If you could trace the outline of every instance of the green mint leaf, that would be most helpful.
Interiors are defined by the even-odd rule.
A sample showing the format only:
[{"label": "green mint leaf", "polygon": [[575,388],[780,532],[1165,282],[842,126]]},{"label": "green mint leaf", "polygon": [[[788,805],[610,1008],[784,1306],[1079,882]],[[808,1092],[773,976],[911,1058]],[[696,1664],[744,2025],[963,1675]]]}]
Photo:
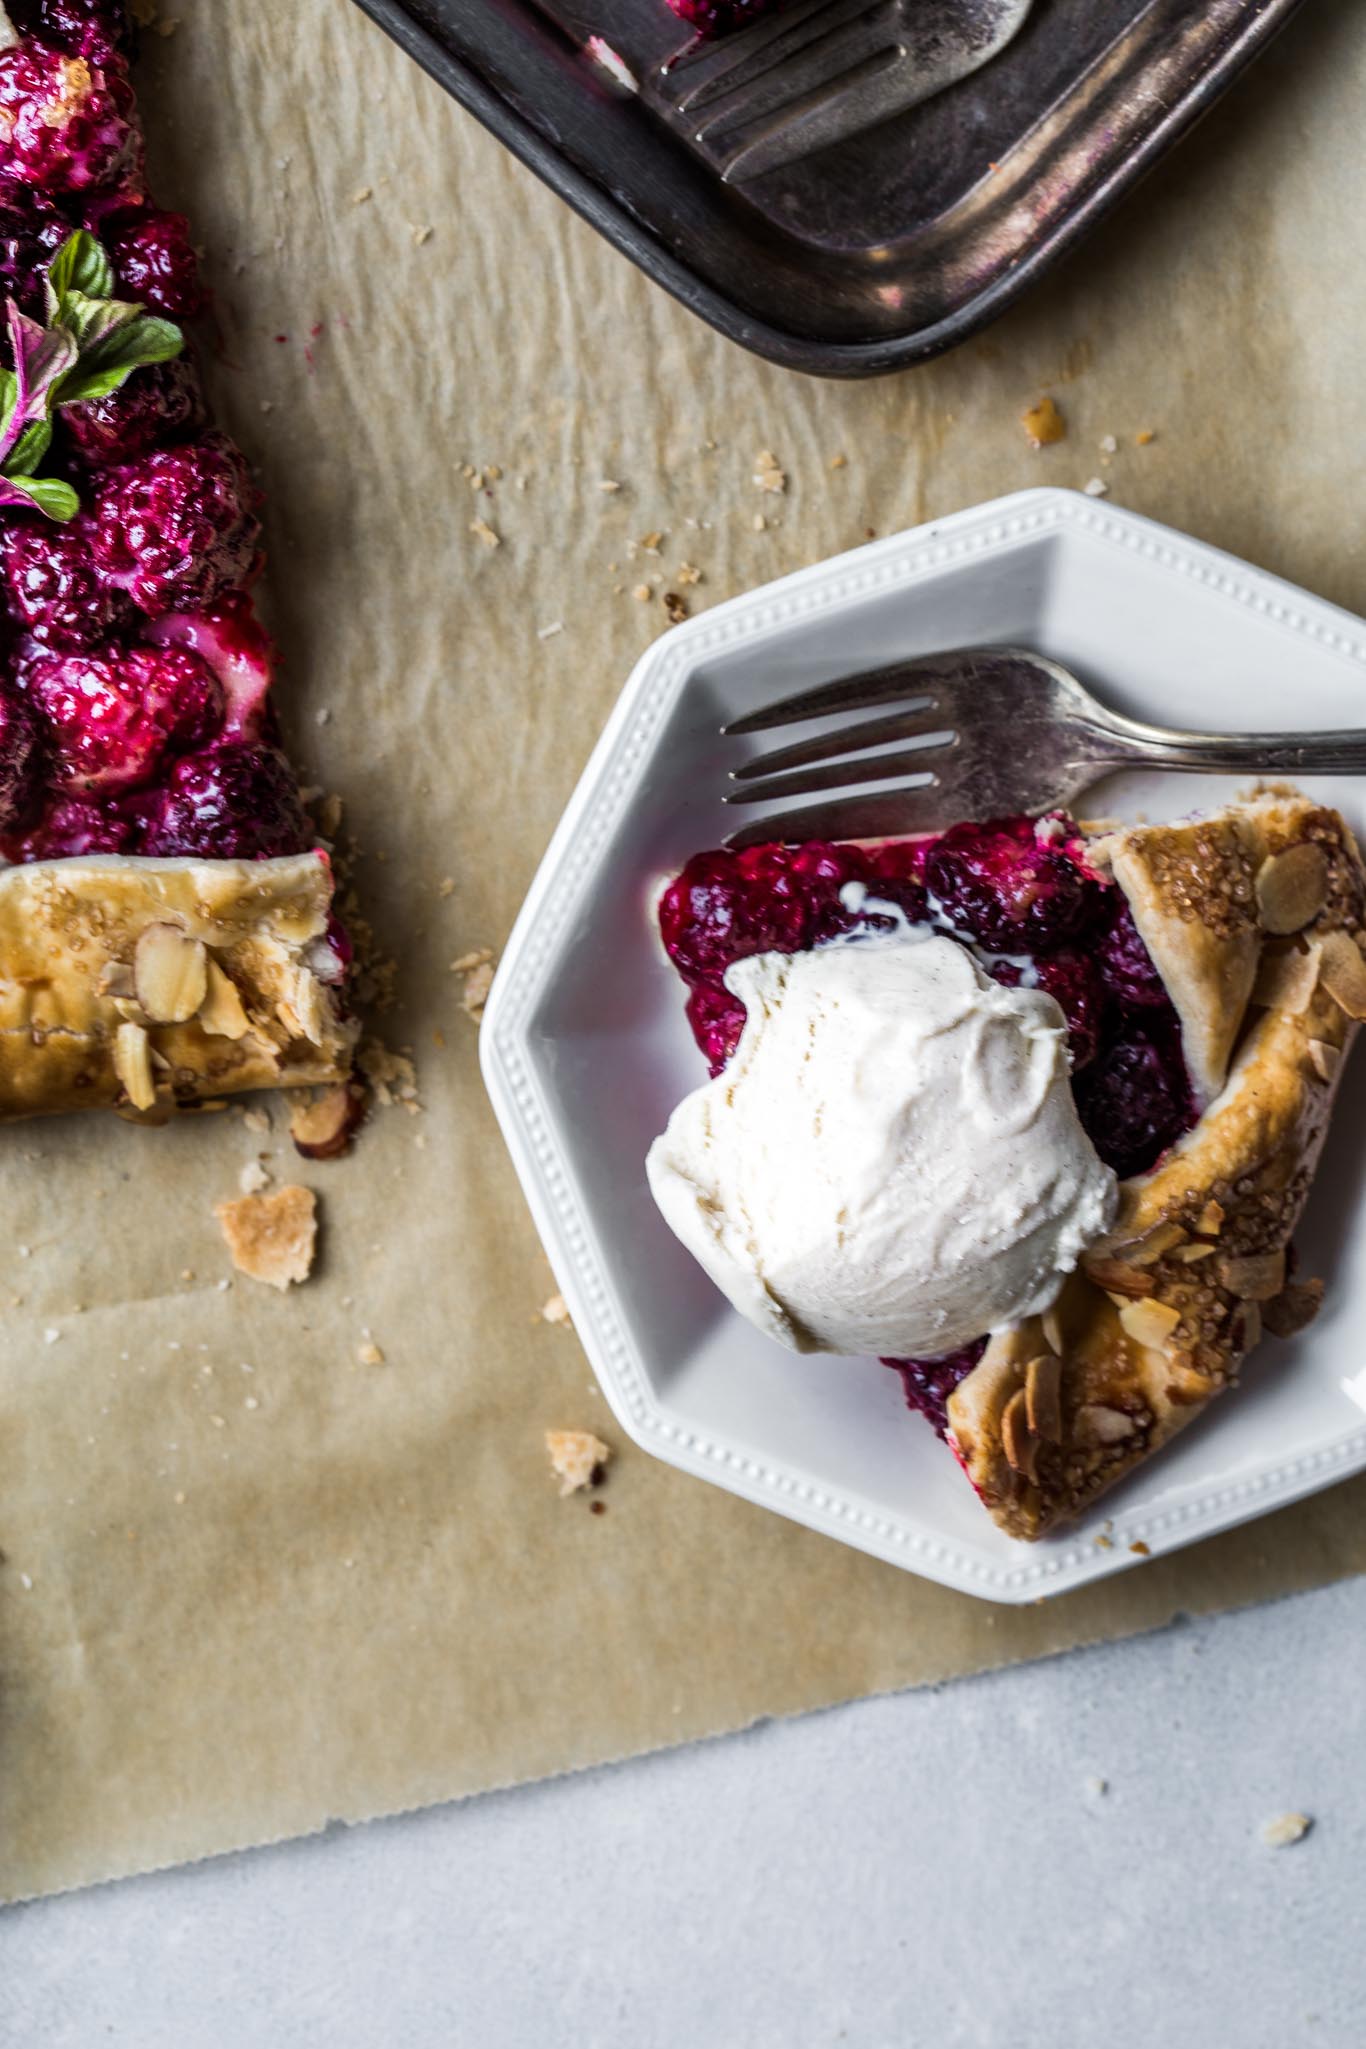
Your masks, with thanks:
[{"label": "green mint leaf", "polygon": [[44,458],[51,444],[53,433],[51,422],[47,419],[32,422],[22,433],[4,464],[5,471],[21,476],[33,475]]},{"label": "green mint leaf", "polygon": [[57,324],[69,331],[75,338],[79,352],[83,356],[98,345],[109,334],[126,326],[138,317],[141,308],[135,303],[90,296],[73,287],[62,296]]},{"label": "green mint leaf", "polygon": [[65,523],[74,518],[79,510],[79,498],[72,487],[61,479],[24,476],[6,476],[0,479],[0,504],[35,507],[57,522]]},{"label": "green mint leaf", "polygon": [[113,267],[97,239],[85,229],[74,231],[60,247],[48,268],[46,286],[49,324],[60,317],[62,299],[73,289],[95,299],[112,299],[115,282]]},{"label": "green mint leaf", "polygon": [[183,333],[174,323],[154,316],[139,315],[124,325],[111,329],[83,352],[78,363],[62,377],[54,395],[54,404],[61,406],[99,397],[119,388],[136,367],[178,357],[184,345]]}]

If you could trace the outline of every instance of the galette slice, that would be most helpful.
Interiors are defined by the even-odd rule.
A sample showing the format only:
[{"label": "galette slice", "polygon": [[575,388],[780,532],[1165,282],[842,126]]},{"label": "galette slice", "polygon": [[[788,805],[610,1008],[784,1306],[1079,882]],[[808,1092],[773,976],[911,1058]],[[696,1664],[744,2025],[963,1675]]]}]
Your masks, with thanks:
[{"label": "galette slice", "polygon": [[726,1071],[747,1019],[726,978],[731,963],[758,954],[789,955],[905,927],[907,936],[932,930],[968,949],[989,978],[1053,995],[1066,1023],[1076,1113],[1100,1160],[1119,1177],[1117,1213],[1045,1310],[937,1356],[893,1359],[909,1401],[949,1443],[995,1520],[1014,1537],[1034,1538],[1081,1511],[1229,1385],[1263,1330],[1286,1336],[1311,1319],[1323,1290],[1296,1277],[1290,1240],[1317,1162],[1343,1058],[1366,1007],[1363,916],[1366,882],[1355,840],[1339,815],[1290,791],[1274,791],[1200,819],[1112,831],[1080,829],[1064,816],[965,823],[933,838],[876,845],[772,846],[697,855],[662,895],[664,945],[689,987],[687,1016],[714,1075]]}]

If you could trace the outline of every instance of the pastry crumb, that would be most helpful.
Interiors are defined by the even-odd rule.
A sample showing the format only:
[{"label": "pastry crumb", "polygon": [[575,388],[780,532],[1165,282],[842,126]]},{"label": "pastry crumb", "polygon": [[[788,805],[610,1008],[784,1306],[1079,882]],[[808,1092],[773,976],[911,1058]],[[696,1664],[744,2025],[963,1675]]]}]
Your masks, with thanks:
[{"label": "pastry crumb", "polygon": [[243,1110],[243,1124],[249,1130],[263,1135],[271,1130],[271,1120],[268,1112],[263,1109],[253,1107]]},{"label": "pastry crumb", "polygon": [[291,1183],[271,1193],[252,1193],[214,1206],[234,1266],[238,1271],[283,1291],[292,1283],[302,1283],[311,1273],[316,1244],[316,1198],[311,1190]]},{"label": "pastry crumb", "polygon": [[1053,398],[1045,395],[1035,406],[1026,409],[1020,416],[1020,422],[1032,446],[1037,449],[1054,444],[1064,439],[1067,433],[1066,420]]},{"label": "pastry crumb", "polygon": [[1151,1556],[1150,1546],[1144,1540],[1137,1540],[1128,1547],[1132,1553],[1143,1557]]},{"label": "pastry crumb", "polygon": [[685,587],[698,585],[703,579],[703,572],[695,566],[687,562],[681,562],[677,570],[676,579],[679,584]]},{"label": "pastry crumb", "polygon": [[541,641],[547,641],[561,634],[564,629],[562,620],[554,620],[537,629],[537,638]]},{"label": "pastry crumb", "polygon": [[464,953],[451,962],[451,972],[461,974],[465,978],[461,1001],[466,1015],[477,1023],[482,1016],[496,970],[492,948],[479,948]]},{"label": "pastry crumb", "polygon": [[1313,1826],[1313,1818],[1298,1811],[1289,1811],[1274,1818],[1263,1825],[1261,1832],[1262,1841],[1269,1847],[1276,1848],[1287,1847],[1303,1839]]},{"label": "pastry crumb", "polygon": [[610,1448],[591,1432],[576,1430],[547,1430],[545,1434],[545,1443],[553,1471],[560,1482],[559,1492],[562,1498],[599,1483],[603,1472],[612,1455]]},{"label": "pastry crumb", "polygon": [[687,603],[678,592],[667,591],[662,594],[662,603],[667,619],[672,626],[682,623],[690,616]]},{"label": "pastry crumb", "polygon": [[469,530],[481,543],[486,548],[490,550],[498,548],[501,544],[501,537],[481,516],[470,523]]},{"label": "pastry crumb", "polygon": [[454,877],[443,877],[438,886],[438,895],[443,898],[447,898],[453,894],[456,886]]},{"label": "pastry crumb", "polygon": [[755,458],[752,481],[759,491],[770,494],[782,494],[786,489],[788,479],[772,450],[763,449]]},{"label": "pastry crumb", "polygon": [[411,1058],[403,1052],[393,1052],[377,1038],[370,1037],[363,1040],[356,1057],[357,1066],[372,1089],[375,1099],[382,1107],[389,1108],[401,1104],[413,1114],[421,1108],[414,1064]]},{"label": "pastry crumb", "polygon": [[1152,444],[1157,438],[1155,430],[1145,429],[1138,432],[1135,436],[1137,446],[1147,446]]},{"label": "pastry crumb", "polygon": [[239,1175],[239,1186],[244,1196],[260,1193],[270,1184],[270,1174],[263,1162],[258,1159],[253,1159],[244,1164]]},{"label": "pastry crumb", "polygon": [[377,1366],[385,1363],[385,1355],[381,1347],[367,1336],[357,1348],[357,1358],[360,1365]]},{"label": "pastry crumb", "polygon": [[547,1300],[539,1313],[542,1321],[554,1325],[567,1325],[570,1321],[570,1312],[562,1294],[556,1293]]},{"label": "pastry crumb", "polygon": [[1109,491],[1109,486],[1105,480],[1097,476],[1092,476],[1083,487],[1084,495],[1096,498],[1107,496]]}]

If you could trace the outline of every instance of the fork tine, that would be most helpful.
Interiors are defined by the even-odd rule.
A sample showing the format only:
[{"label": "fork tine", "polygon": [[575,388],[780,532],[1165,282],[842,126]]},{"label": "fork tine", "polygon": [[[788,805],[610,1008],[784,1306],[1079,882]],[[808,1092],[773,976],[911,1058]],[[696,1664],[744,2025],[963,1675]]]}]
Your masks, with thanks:
[{"label": "fork tine", "polygon": [[[757,77],[733,87],[703,110],[700,119],[690,116],[696,141],[717,151],[724,148],[724,139],[743,129],[747,133],[739,149],[747,151],[768,137],[773,130],[826,103],[896,57],[895,26],[886,14],[886,0],[854,0],[854,12],[790,55],[765,67]],[[748,134],[759,127],[759,136]]]},{"label": "fork tine", "polygon": [[899,753],[877,755],[851,763],[846,760],[829,762],[742,786],[726,794],[723,801],[735,807],[882,781],[895,777],[914,776],[923,769],[931,769],[961,744],[956,734],[949,733],[937,745],[930,734],[926,745]]},{"label": "fork tine", "polygon": [[948,729],[933,697],[928,697],[906,712],[860,721],[840,731],[821,735],[764,753],[730,771],[733,781],[746,781],[877,746],[910,739]]},{"label": "fork tine", "polygon": [[[811,38],[866,9],[871,0],[788,0],[778,11],[715,41],[701,37],[661,65],[658,82],[679,112],[759,76],[775,62],[807,45]],[[676,94],[670,91],[677,81],[682,87]]]},{"label": "fork tine", "polygon": [[927,832],[943,824],[943,798],[937,777],[930,776],[919,785],[892,792],[859,796],[806,806],[756,820],[728,838],[724,845],[736,849],[773,842],[789,844],[809,839],[871,839]]},{"label": "fork tine", "polygon": [[972,677],[981,652],[957,650],[907,658],[878,668],[852,674],[775,701],[725,725],[722,737],[737,737],[847,711],[863,709],[899,700],[919,701],[931,693],[946,715],[951,715],[950,695],[962,677]]}]

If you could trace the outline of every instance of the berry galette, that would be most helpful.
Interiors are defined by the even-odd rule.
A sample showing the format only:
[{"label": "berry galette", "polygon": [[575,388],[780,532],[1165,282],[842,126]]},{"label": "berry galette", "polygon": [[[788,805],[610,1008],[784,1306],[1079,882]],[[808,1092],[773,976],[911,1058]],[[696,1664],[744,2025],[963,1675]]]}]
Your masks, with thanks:
[{"label": "berry galette", "polygon": [[0,1118],[107,1104],[144,1118],[229,1090],[340,1079],[355,1034],[344,1007],[348,944],[331,916],[332,871],[305,812],[270,702],[273,653],[250,593],[261,567],[259,497],[242,452],[210,424],[198,371],[181,327],[206,303],[185,220],[150,200],[128,66],[133,34],[120,0],[12,0],[0,16],[0,269],[10,363],[0,374]]},{"label": "berry galette", "polygon": [[[1283,788],[1177,824],[1082,829],[1063,815],[960,824],[935,837],[880,844],[770,845],[697,854],[662,894],[659,923],[666,951],[688,986],[687,1017],[715,1080],[687,1100],[651,1153],[651,1182],[673,1227],[741,1308],[798,1349],[856,1349],[820,1340],[822,1330],[926,1328],[924,1269],[929,1265],[947,1344],[884,1360],[900,1374],[908,1401],[951,1447],[993,1518],[1012,1536],[1034,1539],[1080,1511],[1229,1387],[1263,1330],[1290,1336],[1317,1312],[1323,1285],[1296,1277],[1291,1238],[1317,1162],[1344,1054],[1366,1009],[1366,877],[1353,835],[1337,813]],[[1016,1294],[951,1285],[956,1246],[982,1242]],[[1047,1096],[1048,1039],[1055,1047],[1080,1132]],[[1022,1313],[966,1329],[964,1303],[1023,1301]],[[873,1217],[878,1233],[846,1303],[839,1303],[839,1260],[860,1258]],[[934,1010],[916,1037],[896,1008],[910,990]],[[897,1219],[918,1249],[907,1273],[898,1269]],[[786,1046],[791,1063],[775,1090],[769,1045]],[[808,1216],[790,1185],[797,1172],[812,1174]],[[916,1152],[916,1126],[934,1131],[936,1150]],[[801,1263],[820,1265],[820,1287],[805,1289]],[[750,1105],[739,1147],[727,1134]],[[1095,1200],[1094,1173],[1107,1174],[1108,1196]],[[772,1253],[782,1204],[782,1260]],[[1070,1175],[1066,1206],[1051,1185]]]}]

